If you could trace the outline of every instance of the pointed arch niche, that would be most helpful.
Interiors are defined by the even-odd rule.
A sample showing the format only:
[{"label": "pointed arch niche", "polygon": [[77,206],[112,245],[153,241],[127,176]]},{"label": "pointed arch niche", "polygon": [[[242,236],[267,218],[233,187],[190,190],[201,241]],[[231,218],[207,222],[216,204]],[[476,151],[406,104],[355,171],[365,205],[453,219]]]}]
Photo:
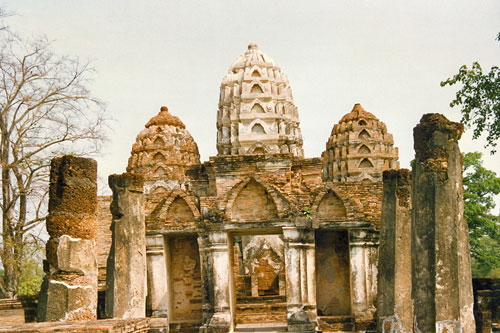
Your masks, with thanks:
[{"label": "pointed arch niche", "polygon": [[161,166],[157,168],[154,173],[155,173],[156,176],[163,176],[167,175],[167,171],[162,167]]},{"label": "pointed arch niche", "polygon": [[164,140],[160,137],[158,135],[154,141],[154,145],[160,146],[164,146],[165,144]]},{"label": "pointed arch niche", "polygon": [[359,167],[360,168],[365,168],[363,169],[373,168],[374,166],[372,162],[367,158],[365,158],[360,162]]},{"label": "pointed arch niche", "polygon": [[195,218],[191,209],[187,203],[182,197],[178,196],[174,200],[170,205],[166,215],[166,223],[193,223]]},{"label": "pointed arch niche", "polygon": [[359,134],[358,138],[361,139],[370,139],[371,137],[367,130],[365,129],[363,129]]},{"label": "pointed arch niche", "polygon": [[237,221],[259,221],[276,220],[278,217],[277,208],[272,198],[263,186],[252,178],[242,189],[234,201],[231,212],[232,220]]},{"label": "pointed arch niche", "polygon": [[254,84],[251,89],[250,93],[262,93],[260,94],[264,93],[264,92],[260,85],[256,84]]},{"label": "pointed arch niche", "polygon": [[263,126],[262,125],[257,123],[258,124],[256,124],[252,127],[251,132],[254,134],[266,134],[266,133]]},{"label": "pointed arch niche", "polygon": [[155,154],[153,158],[153,161],[156,163],[160,162],[164,162],[165,161],[165,157],[163,156],[164,155],[163,154],[159,153],[159,152]]},{"label": "pointed arch niche", "polygon": [[263,108],[260,104],[256,103],[252,108],[251,111],[257,113],[265,113],[264,109]]},{"label": "pointed arch niche", "polygon": [[333,219],[337,220],[346,217],[346,210],[344,205],[341,199],[332,191],[324,195],[319,204],[317,209],[316,218],[324,220]]},{"label": "pointed arch niche", "polygon": [[370,154],[371,152],[371,151],[367,146],[363,144],[358,150],[358,153],[361,154]]}]

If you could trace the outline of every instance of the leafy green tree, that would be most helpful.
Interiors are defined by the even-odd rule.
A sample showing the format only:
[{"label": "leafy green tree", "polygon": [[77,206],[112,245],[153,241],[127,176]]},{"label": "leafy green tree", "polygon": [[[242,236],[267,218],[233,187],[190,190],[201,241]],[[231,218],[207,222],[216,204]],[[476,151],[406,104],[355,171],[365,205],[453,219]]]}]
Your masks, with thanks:
[{"label": "leafy green tree", "polygon": [[464,154],[464,175],[463,179],[465,204],[464,213],[469,228],[473,274],[476,277],[484,277],[491,271],[500,267],[500,218],[490,213],[495,206],[494,196],[500,193],[500,178],[496,176],[496,172],[486,169],[482,164],[481,153],[477,152]]},{"label": "leafy green tree", "polygon": [[[476,139],[483,134],[487,135],[487,142],[486,147],[491,147],[494,154],[497,141],[500,137],[500,69],[496,66],[491,67],[490,72],[483,72],[483,70],[478,62],[474,62],[470,69],[464,64],[456,75],[441,82],[441,86],[451,86],[458,83],[462,83],[462,88],[457,91],[455,98],[450,104],[451,107],[460,106],[462,115],[462,122],[469,127],[473,127],[473,138]],[[500,42],[500,32],[496,39]]]}]

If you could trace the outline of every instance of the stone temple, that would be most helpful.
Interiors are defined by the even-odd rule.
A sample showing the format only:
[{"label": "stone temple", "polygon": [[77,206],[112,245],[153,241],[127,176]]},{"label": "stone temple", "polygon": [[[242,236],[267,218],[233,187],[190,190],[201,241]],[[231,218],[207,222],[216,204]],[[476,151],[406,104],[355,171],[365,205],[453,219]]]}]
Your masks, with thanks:
[{"label": "stone temple", "polygon": [[[467,223],[463,214],[462,157],[458,144],[464,128],[439,114],[425,114],[414,129],[415,159],[411,171],[399,168],[398,151],[385,124],[358,103],[334,125],[321,157],[304,158],[298,108],[294,103],[289,80],[273,60],[259,50],[256,44],[250,44],[247,51],[235,60],[221,84],[216,125],[218,154],[202,164],[197,145],[183,122],[165,107],[148,121],[133,145],[126,173],[108,177],[113,196],[96,198],[96,161],[67,155],[53,160],[51,166],[47,254],[44,270],[46,274],[38,303],[38,320],[68,322],[58,328],[97,332],[277,332],[387,332],[476,333]],[[493,318],[484,294],[476,300],[478,318]],[[57,328],[55,324],[43,323],[34,332]],[[490,332],[483,319],[476,332]]]},{"label": "stone temple", "polygon": [[[216,128],[218,155],[201,164],[197,146],[183,122],[165,107],[147,123],[145,129],[139,133],[128,163],[127,172],[142,174],[144,178],[148,296],[147,315],[168,318],[171,327],[211,327],[226,331],[232,324],[269,323],[288,323],[289,330],[304,331],[313,330],[317,320],[360,327],[373,321],[377,288],[377,252],[382,199],[382,171],[399,167],[398,151],[385,125],[358,103],[334,125],[322,157],[304,158],[298,108],[294,103],[289,80],[275,61],[261,51],[256,44],[250,44],[247,51],[236,59],[221,82]],[[105,219],[110,200],[100,198],[102,235],[98,240],[101,250],[100,279],[103,288],[105,259],[107,255],[105,231],[109,226]]]}]

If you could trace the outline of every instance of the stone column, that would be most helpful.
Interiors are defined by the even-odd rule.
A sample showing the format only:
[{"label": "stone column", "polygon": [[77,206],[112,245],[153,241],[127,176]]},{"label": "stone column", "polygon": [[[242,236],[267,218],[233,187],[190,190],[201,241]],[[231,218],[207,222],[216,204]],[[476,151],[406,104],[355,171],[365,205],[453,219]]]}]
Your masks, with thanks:
[{"label": "stone column", "polygon": [[227,232],[222,231],[213,231],[208,233],[208,253],[212,266],[211,277],[213,288],[213,306],[214,312],[208,325],[207,332],[227,332],[233,328],[233,319],[231,315],[230,274],[232,274],[230,267],[230,257],[229,253],[232,249],[228,242]]},{"label": "stone column", "polygon": [[146,235],[143,202],[143,185],[144,181],[142,175],[126,173],[119,175],[109,175],[109,185],[113,192],[113,200],[111,204],[111,210],[113,217],[111,228],[112,232],[112,242],[107,263],[106,288],[106,317],[111,318],[140,318],[146,316]]},{"label": "stone column", "polygon": [[317,319],[316,287],[316,266],[315,239],[315,235],[314,230],[309,230],[303,234],[304,249],[303,249],[306,262],[305,268],[306,268],[307,301],[307,306],[306,308],[311,322],[315,323]]},{"label": "stone column", "polygon": [[96,180],[97,170],[97,164],[95,160],[70,156],[65,156],[52,159],[50,171],[49,204],[49,214],[45,223],[50,237],[46,246],[46,260],[44,264],[45,277],[40,294],[38,309],[38,321],[56,321],[87,320],[96,319],[97,301],[97,265],[96,242],[97,192]]},{"label": "stone column", "polygon": [[353,309],[353,314],[357,316],[361,316],[368,310],[367,299],[367,295],[365,273],[366,268],[365,261],[364,240],[363,242],[364,232],[359,230],[351,230],[349,239],[351,271],[352,301]]},{"label": "stone column", "polygon": [[352,297],[353,313],[356,317],[356,321],[360,321],[371,320],[375,311],[376,289],[377,266],[376,268],[377,258],[378,234],[372,230],[350,230],[349,237],[351,275]]},{"label": "stone column", "polygon": [[148,296],[153,318],[154,317],[162,317],[166,318],[168,315],[168,310],[169,300],[167,284],[167,276],[165,252],[164,239],[163,235],[148,235],[146,238],[147,273],[148,289]]},{"label": "stone column", "polygon": [[412,174],[412,261],[412,294],[414,301],[414,328],[416,332],[459,332],[470,333],[475,332],[475,324],[473,314],[473,301],[468,230],[463,214],[462,157],[457,143],[463,131],[463,124],[450,122],[441,114],[425,114],[414,129],[414,145],[416,153]]},{"label": "stone column", "polygon": [[381,231],[379,254],[378,277],[377,314],[378,320],[377,325],[377,331],[386,333],[393,332],[411,332],[413,325],[413,303],[411,297],[411,226],[410,171],[406,169],[384,171],[383,176],[384,185],[382,206]]},{"label": "stone column", "polygon": [[[308,247],[309,234],[305,230],[294,227],[284,227],[283,232],[285,247],[285,265],[287,296],[287,319],[289,332],[314,332],[315,325],[314,321],[316,318],[310,318],[311,314],[309,310],[307,296],[308,298],[307,263],[307,256],[306,251]],[[312,276],[315,277],[315,272],[312,272]],[[314,310],[316,305],[314,299]]]},{"label": "stone column", "polygon": [[198,236],[198,242],[200,257],[201,274],[202,286],[202,321],[203,327],[207,328],[214,311],[214,296],[213,279],[211,278],[213,275],[213,268],[209,248],[209,244],[208,235],[203,234]]}]

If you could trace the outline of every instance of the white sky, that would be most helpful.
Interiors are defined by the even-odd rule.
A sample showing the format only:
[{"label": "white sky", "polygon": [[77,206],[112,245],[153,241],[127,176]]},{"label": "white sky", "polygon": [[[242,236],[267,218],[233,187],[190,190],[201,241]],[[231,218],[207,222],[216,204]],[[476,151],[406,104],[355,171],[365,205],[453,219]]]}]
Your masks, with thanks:
[{"label": "white sky", "polygon": [[[17,14],[6,21],[10,26],[24,35],[45,35],[53,41],[56,52],[94,60],[98,75],[92,87],[93,93],[107,103],[110,116],[115,118],[109,144],[98,159],[100,176],[106,180],[108,174],[124,172],[133,142],[148,120],[157,114],[161,105],[166,105],[172,114],[180,117],[198,144],[203,161],[216,154],[216,115],[220,82],[232,62],[247,49],[249,43],[256,42],[262,51],[272,57],[288,76],[300,116],[306,157],[320,156],[334,124],[358,102],[367,110],[385,122],[399,149],[401,166],[407,168],[414,154],[412,131],[423,113],[438,112],[455,121],[460,119],[459,110],[448,107],[457,87],[441,88],[438,83],[457,72],[460,66],[478,60],[485,69],[500,64],[500,43],[494,40],[500,29],[500,0],[462,0],[447,1],[355,0],[295,1],[275,0],[233,1],[87,0],[12,0],[0,2],[0,6]],[[482,150],[482,142],[472,141],[467,133],[460,143],[463,152]],[[485,150],[485,165],[500,174],[500,153],[493,157]]]}]

